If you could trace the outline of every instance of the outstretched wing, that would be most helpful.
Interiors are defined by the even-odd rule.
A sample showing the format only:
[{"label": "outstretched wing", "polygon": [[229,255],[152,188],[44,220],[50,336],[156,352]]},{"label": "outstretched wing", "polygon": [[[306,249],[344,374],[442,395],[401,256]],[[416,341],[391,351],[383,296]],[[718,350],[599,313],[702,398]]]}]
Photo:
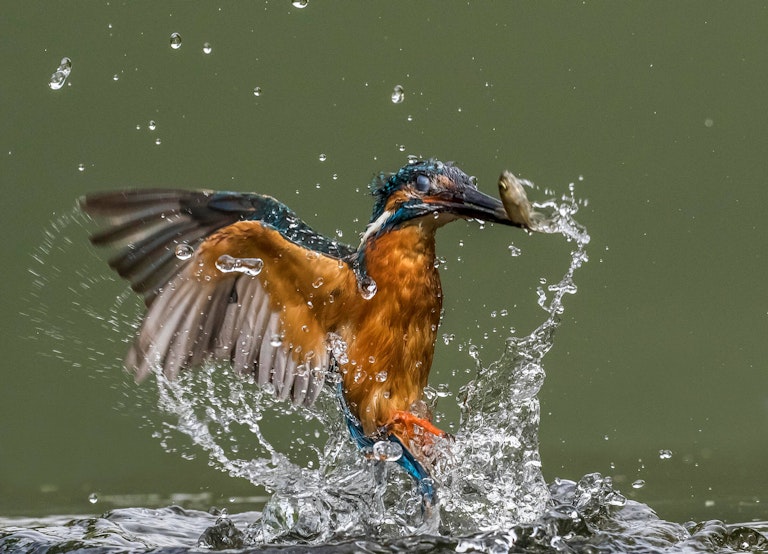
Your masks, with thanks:
[{"label": "outstretched wing", "polygon": [[283,204],[268,196],[222,192],[163,190],[141,190],[92,194],[80,200],[85,213],[107,219],[107,227],[91,236],[93,244],[118,246],[118,253],[109,260],[110,266],[131,282],[132,288],[143,295],[148,309],[125,363],[141,380],[154,368],[160,368],[170,378],[209,359],[230,361],[238,373],[254,373],[260,385],[273,387],[278,398],[291,398],[294,403],[309,405],[317,398],[331,362],[325,319],[335,291],[354,285],[354,274],[345,259],[355,252],[352,248],[329,239],[313,231]]},{"label": "outstretched wing", "polygon": [[87,214],[107,220],[105,228],[91,236],[91,242],[98,246],[110,245],[122,247],[109,261],[109,265],[122,277],[130,281],[132,289],[143,295],[147,305],[151,304],[160,288],[170,280],[183,264],[183,255],[177,256],[176,245],[195,247],[214,231],[238,221],[259,221],[277,230],[286,239],[304,247],[336,258],[346,257],[355,252],[354,248],[330,239],[314,231],[286,206],[275,199],[265,195],[231,192],[193,191],[170,189],[145,189],[116,191],[90,194],[80,199],[80,206]]}]

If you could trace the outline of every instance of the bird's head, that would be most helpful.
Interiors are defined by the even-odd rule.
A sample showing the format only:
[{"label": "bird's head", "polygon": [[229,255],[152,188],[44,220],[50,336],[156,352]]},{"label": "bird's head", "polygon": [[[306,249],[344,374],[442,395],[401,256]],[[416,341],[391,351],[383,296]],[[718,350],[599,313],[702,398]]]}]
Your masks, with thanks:
[{"label": "bird's head", "polygon": [[435,228],[458,218],[481,220],[519,227],[508,217],[500,200],[480,192],[473,179],[451,163],[445,163],[432,159],[408,164],[394,174],[380,174],[371,186],[375,201],[373,212],[366,236],[376,235],[411,223],[428,222]]}]

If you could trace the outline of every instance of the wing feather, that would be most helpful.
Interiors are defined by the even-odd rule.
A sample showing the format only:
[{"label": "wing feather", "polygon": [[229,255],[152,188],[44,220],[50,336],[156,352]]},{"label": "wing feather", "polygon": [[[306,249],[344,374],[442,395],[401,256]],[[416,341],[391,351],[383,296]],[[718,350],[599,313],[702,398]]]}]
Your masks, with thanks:
[{"label": "wing feather", "polygon": [[[306,307],[318,292],[308,284],[316,281],[313,271],[330,283],[334,277],[355,281],[351,269],[338,261],[355,251],[318,234],[277,201],[263,195],[162,189],[146,191],[123,191],[90,195],[80,200],[83,211],[106,220],[108,226],[90,237],[94,245],[118,247],[118,252],[108,261],[111,267],[130,282],[133,289],[144,295],[147,311],[124,363],[141,380],[152,371],[161,371],[170,380],[184,370],[212,361],[230,362],[236,373],[253,375],[260,386],[271,384],[277,397],[302,405],[312,405],[320,394],[331,361],[317,313]],[[261,257],[267,265],[263,275],[218,272],[215,261],[223,254],[239,257]],[[179,260],[174,251],[183,242],[194,248],[193,257]],[[307,256],[310,250],[320,256]]]},{"label": "wing feather", "polygon": [[273,313],[269,315],[269,319],[265,326],[263,339],[261,342],[258,354],[259,369],[258,374],[258,384],[263,385],[272,381],[276,366],[279,362],[278,351],[285,352],[280,338],[280,325],[279,314]]}]

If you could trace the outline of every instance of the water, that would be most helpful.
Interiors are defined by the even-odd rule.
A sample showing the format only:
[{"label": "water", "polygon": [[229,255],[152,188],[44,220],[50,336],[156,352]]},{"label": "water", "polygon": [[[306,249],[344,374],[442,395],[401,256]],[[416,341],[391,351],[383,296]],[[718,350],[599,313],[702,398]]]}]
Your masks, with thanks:
[{"label": "water", "polygon": [[58,67],[49,80],[49,87],[53,90],[59,90],[64,86],[71,72],[72,64],[69,57],[62,58]]},{"label": "water", "polygon": [[[261,551],[406,552],[718,552],[768,551],[768,522],[747,525],[725,525],[719,521],[676,523],[660,520],[649,506],[628,499],[614,487],[611,478],[593,472],[575,482],[561,479],[547,485],[542,475],[538,447],[539,405],[537,394],[545,379],[543,362],[565,310],[565,297],[576,293],[575,273],[587,261],[588,233],[574,218],[579,206],[572,190],[562,198],[534,205],[549,216],[539,230],[562,235],[572,246],[567,268],[558,283],[540,285],[536,292],[544,320],[527,335],[510,335],[501,358],[485,367],[476,354],[476,373],[458,394],[462,420],[453,440],[440,439],[432,446],[442,453],[433,471],[438,503],[425,507],[411,479],[394,463],[399,455],[387,445],[375,445],[370,456],[362,455],[347,438],[334,396],[328,391],[312,409],[299,409],[274,400],[269,390],[258,389],[251,380],[237,377],[223,367],[209,367],[169,382],[159,372],[155,377],[161,424],[151,417],[155,436],[166,450],[185,458],[204,456],[219,470],[265,487],[271,494],[260,512],[227,513],[212,507],[208,512],[169,507],[158,509],[134,508],[115,509],[97,517],[56,516],[45,519],[0,519],[0,550],[12,552],[47,551],[183,551],[191,549],[254,549]],[[426,401],[436,410],[443,386],[426,390]],[[119,299],[106,323],[121,329]],[[284,425],[279,434],[261,422],[278,418]],[[333,345],[343,355],[345,344]]]}]

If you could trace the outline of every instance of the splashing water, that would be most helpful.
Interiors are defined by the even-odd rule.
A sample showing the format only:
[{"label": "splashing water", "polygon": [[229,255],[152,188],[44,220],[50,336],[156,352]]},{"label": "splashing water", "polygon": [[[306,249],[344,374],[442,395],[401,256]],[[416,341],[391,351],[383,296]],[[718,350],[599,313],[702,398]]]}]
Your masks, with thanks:
[{"label": "splashing water", "polygon": [[[203,513],[175,508],[114,510],[101,517],[70,522],[0,522],[0,549],[56,545],[61,552],[85,546],[143,549],[168,546],[213,549],[277,545],[281,552],[293,550],[290,545],[315,545],[341,552],[380,551],[494,552],[521,551],[594,552],[613,551],[669,552],[690,550],[712,552],[766,551],[765,527],[727,526],[718,521],[681,525],[660,520],[649,507],[627,499],[612,488],[611,478],[590,473],[578,482],[558,480],[548,486],[542,476],[538,448],[539,403],[536,396],[545,378],[542,360],[550,349],[563,313],[565,295],[577,293],[573,274],[587,261],[588,233],[574,219],[579,205],[571,191],[567,196],[534,205],[549,216],[537,230],[562,235],[573,247],[568,268],[559,282],[537,289],[538,300],[546,315],[543,322],[527,336],[509,336],[502,357],[484,368],[476,355],[477,373],[460,391],[461,419],[455,442],[438,441],[435,446],[444,454],[434,471],[438,502],[434,508],[425,510],[413,481],[394,463],[401,454],[392,442],[376,443],[368,454],[359,452],[349,439],[335,397],[325,390],[313,408],[297,408],[274,399],[269,389],[259,389],[252,379],[234,375],[227,367],[210,366],[169,381],[157,372],[158,407],[165,413],[160,424],[152,417],[155,434],[165,449],[189,458],[204,454],[216,468],[264,487],[272,494],[260,515],[254,512],[230,517],[224,512]],[[127,322],[118,319],[127,295],[121,296],[107,318],[89,313],[124,335]],[[344,357],[347,344],[330,336],[329,348]],[[49,243],[36,257],[42,258],[55,248]],[[261,423],[280,419],[281,430]],[[90,529],[110,530],[100,536],[90,536]],[[425,397],[436,402],[439,393]]]},{"label": "splashing water", "polygon": [[[461,390],[461,425],[453,443],[441,440],[434,446],[444,453],[434,472],[439,501],[436,507],[423,513],[421,499],[411,480],[392,462],[400,457],[381,446],[364,456],[348,441],[334,396],[327,391],[313,409],[297,409],[273,399],[268,390],[261,390],[248,380],[234,378],[225,367],[211,367],[168,381],[158,371],[157,382],[161,408],[176,422],[167,422],[157,434],[166,449],[175,448],[179,432],[208,453],[212,463],[225,472],[268,488],[273,494],[260,521],[250,529],[250,539],[261,543],[322,542],[363,535],[385,538],[429,532],[455,536],[504,529],[540,518],[552,499],[542,476],[538,448],[539,403],[536,395],[545,378],[541,360],[551,347],[553,333],[559,324],[565,295],[577,292],[572,275],[587,259],[585,249],[590,237],[573,218],[578,204],[572,195],[536,206],[552,214],[542,227],[544,232],[561,234],[576,245],[564,278],[539,293],[547,315],[545,321],[527,337],[509,337],[503,357],[484,369],[478,361],[477,376]],[[261,422],[279,417],[291,431],[290,437],[269,437]],[[329,346],[343,356],[345,345],[330,340]],[[321,435],[327,438],[323,449],[314,446]]]}]

